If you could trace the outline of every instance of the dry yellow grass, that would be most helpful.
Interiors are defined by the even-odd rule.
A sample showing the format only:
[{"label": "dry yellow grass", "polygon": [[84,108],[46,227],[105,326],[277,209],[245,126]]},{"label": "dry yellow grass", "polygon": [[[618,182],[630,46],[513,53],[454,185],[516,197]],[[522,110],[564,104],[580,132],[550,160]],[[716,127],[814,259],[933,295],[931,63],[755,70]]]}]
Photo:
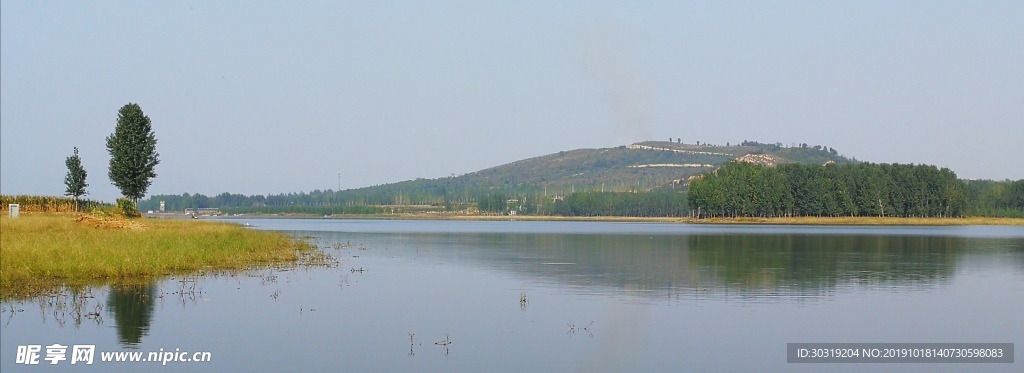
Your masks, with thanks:
[{"label": "dry yellow grass", "polygon": [[281,233],[251,230],[234,224],[188,220],[149,219],[144,221],[94,217],[86,215],[28,213],[15,220],[3,215],[0,220],[0,298],[5,299],[30,297],[64,286],[76,287],[104,281],[144,280],[172,274],[241,269],[278,263],[291,263],[314,250],[308,243],[297,241]]},{"label": "dry yellow grass", "polygon": [[135,220],[113,217],[107,217],[88,214],[79,214],[75,221],[80,224],[82,224],[96,228],[115,229],[130,229],[141,230],[148,227],[144,224]]}]

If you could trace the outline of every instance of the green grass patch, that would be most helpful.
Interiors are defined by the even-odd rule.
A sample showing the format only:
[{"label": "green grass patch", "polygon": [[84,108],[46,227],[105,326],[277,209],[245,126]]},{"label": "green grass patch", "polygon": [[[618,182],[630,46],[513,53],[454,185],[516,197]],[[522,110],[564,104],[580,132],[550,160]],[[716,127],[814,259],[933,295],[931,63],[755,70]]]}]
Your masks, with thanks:
[{"label": "green grass patch", "polygon": [[298,264],[302,261],[325,260],[313,246],[306,242],[294,239],[282,233],[251,230],[235,224],[192,220],[152,219],[137,219],[129,220],[80,214],[38,214],[24,214],[18,219],[0,216],[0,299],[28,298],[64,287],[79,287],[107,282],[142,281],[173,274],[235,270],[282,264]]}]

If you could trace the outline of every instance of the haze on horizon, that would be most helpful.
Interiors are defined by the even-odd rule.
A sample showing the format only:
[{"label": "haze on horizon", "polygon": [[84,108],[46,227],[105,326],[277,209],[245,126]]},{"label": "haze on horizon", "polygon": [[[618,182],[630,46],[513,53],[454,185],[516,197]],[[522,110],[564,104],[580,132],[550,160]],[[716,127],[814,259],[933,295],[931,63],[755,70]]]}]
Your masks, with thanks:
[{"label": "haze on horizon", "polygon": [[89,198],[112,201],[120,194],[107,177],[105,139],[114,129],[117,110],[126,103],[137,102],[152,120],[161,161],[148,194],[219,193],[267,194],[336,189],[340,171],[342,189],[467,173],[513,161],[578,148],[611,147],[646,140],[723,143],[749,140],[829,146],[865,162],[932,164],[954,170],[961,178],[1024,179],[1019,157],[1024,124],[1024,1],[787,2],[776,4],[745,2],[448,2],[385,4],[378,2],[38,2],[0,1],[0,193],[63,195],[64,160],[77,145],[89,176]]}]

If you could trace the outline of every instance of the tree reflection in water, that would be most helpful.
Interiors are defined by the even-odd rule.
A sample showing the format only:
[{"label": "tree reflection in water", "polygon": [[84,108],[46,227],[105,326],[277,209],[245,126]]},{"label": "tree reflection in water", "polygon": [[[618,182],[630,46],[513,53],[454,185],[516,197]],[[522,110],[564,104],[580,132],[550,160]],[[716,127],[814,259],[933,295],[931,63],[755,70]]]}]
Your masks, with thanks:
[{"label": "tree reflection in water", "polygon": [[126,348],[137,348],[143,337],[148,334],[154,311],[154,303],[156,295],[156,284],[134,284],[126,285],[116,284],[111,286],[107,303],[107,309],[114,319],[120,344]]}]

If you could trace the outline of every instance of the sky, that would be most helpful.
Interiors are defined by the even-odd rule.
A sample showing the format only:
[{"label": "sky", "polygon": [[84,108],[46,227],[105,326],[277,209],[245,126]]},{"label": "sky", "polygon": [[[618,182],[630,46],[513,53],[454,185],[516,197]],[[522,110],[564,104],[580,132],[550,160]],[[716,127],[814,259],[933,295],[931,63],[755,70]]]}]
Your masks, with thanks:
[{"label": "sky", "polygon": [[90,198],[113,202],[120,194],[107,176],[109,158],[104,139],[114,131],[118,108],[136,102],[151,119],[160,158],[149,194],[272,194],[334,189],[348,189],[413,179],[459,175],[522,159],[573,149],[612,147],[640,141],[681,138],[685,142],[735,143],[745,140],[828,146],[865,162],[930,164],[951,169],[962,178],[1021,179],[1024,124],[1024,1],[717,1],[713,2],[493,1],[322,1],[257,2],[241,1],[0,1],[0,194],[63,195],[66,158],[78,147],[88,176]]}]

